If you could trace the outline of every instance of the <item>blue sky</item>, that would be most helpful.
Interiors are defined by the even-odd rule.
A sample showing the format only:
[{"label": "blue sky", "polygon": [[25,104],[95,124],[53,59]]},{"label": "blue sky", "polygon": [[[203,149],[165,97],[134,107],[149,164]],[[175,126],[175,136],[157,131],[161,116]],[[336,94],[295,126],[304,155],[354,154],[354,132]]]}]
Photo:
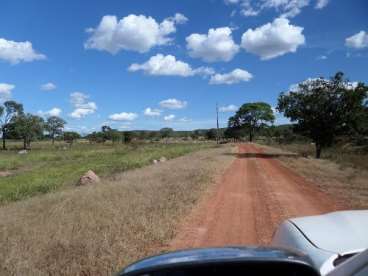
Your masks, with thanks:
[{"label": "blue sky", "polygon": [[[114,0],[98,1],[70,0],[60,1],[38,0],[2,0],[0,12],[0,102],[11,98],[23,103],[26,111],[46,116],[57,113],[68,122],[68,129],[87,132],[99,129],[103,123],[119,129],[159,129],[163,127],[172,127],[176,129],[191,129],[215,127],[215,107],[217,101],[221,107],[220,122],[225,126],[234,109],[245,102],[264,101],[275,106],[280,92],[288,89],[291,85],[312,77],[328,77],[340,70],[346,73],[350,80],[367,82],[368,42],[368,2],[364,0],[347,1],[331,0],[189,0],[182,1],[162,0]],[[287,121],[279,115],[277,124]]]}]

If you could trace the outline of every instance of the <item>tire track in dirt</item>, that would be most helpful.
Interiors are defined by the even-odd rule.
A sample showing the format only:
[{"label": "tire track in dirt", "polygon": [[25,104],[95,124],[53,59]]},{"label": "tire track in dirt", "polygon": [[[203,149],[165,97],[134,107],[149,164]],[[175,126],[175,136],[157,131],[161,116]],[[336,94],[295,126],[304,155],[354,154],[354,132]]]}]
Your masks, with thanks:
[{"label": "tire track in dirt", "polygon": [[256,222],[257,244],[261,245],[265,245],[269,243],[268,238],[272,236],[274,230],[277,226],[279,221],[282,216],[282,207],[277,200],[274,195],[272,188],[269,184],[269,179],[266,178],[265,175],[260,173],[262,169],[257,159],[254,158],[248,161],[249,170],[255,172],[252,174],[254,179],[250,184],[255,186],[257,193],[255,197],[258,199],[254,201],[254,208],[257,214],[256,218]]},{"label": "tire track in dirt", "polygon": [[235,160],[225,172],[211,192],[206,195],[188,217],[184,219],[182,224],[179,228],[176,237],[169,246],[169,250],[188,248],[235,245],[267,245],[271,240],[273,232],[282,221],[291,217],[321,214],[341,209],[345,207],[340,205],[332,198],[318,189],[316,185],[309,183],[302,177],[282,165],[279,161],[274,159],[252,144],[238,145],[238,154]]}]

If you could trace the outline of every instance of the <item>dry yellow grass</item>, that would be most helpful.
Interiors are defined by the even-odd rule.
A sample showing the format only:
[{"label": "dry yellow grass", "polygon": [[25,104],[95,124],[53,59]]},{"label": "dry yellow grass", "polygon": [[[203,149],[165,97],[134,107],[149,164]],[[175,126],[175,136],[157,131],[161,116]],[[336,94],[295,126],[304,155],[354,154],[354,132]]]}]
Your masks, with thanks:
[{"label": "dry yellow grass", "polygon": [[76,188],[32,198],[28,200],[12,203],[0,208],[0,275],[110,275],[132,261],[159,251],[166,246],[169,240],[173,237],[175,226],[179,219],[188,212],[200,195],[212,181],[215,172],[221,173],[234,157],[223,153],[228,152],[232,149],[227,146],[221,148],[204,150],[163,163],[117,175],[113,178],[98,185]]},{"label": "dry yellow grass", "polygon": [[335,197],[344,201],[354,209],[368,209],[368,171],[362,168],[354,168],[346,165],[338,164],[332,161],[323,159],[305,158],[298,156],[283,156],[287,151],[267,146],[262,146],[265,150],[265,152],[273,154],[280,154],[279,159],[287,166],[317,185],[321,189],[329,193]]}]

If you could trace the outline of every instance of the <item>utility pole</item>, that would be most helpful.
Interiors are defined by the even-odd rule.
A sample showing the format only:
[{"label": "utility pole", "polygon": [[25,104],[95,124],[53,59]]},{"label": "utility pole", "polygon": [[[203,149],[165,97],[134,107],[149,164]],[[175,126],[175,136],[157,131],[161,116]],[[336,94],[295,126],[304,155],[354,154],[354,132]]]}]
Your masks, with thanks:
[{"label": "utility pole", "polygon": [[219,133],[219,114],[218,107],[218,103],[216,103],[216,110],[217,124],[217,128],[216,139],[218,145],[219,143],[220,136]]}]

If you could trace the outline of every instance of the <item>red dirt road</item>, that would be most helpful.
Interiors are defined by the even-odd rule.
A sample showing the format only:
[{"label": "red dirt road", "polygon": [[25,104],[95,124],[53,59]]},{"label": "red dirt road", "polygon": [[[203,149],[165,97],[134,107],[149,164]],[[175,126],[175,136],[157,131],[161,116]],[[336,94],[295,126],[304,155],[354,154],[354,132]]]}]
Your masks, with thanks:
[{"label": "red dirt road", "polygon": [[177,236],[169,246],[173,250],[187,248],[236,245],[267,245],[271,241],[272,235],[277,226],[284,220],[291,217],[314,215],[341,209],[344,207],[303,178],[285,167],[277,160],[262,152],[262,150],[251,144],[239,145],[239,155],[226,171],[212,191],[206,196],[202,200],[193,211],[180,228]]}]

